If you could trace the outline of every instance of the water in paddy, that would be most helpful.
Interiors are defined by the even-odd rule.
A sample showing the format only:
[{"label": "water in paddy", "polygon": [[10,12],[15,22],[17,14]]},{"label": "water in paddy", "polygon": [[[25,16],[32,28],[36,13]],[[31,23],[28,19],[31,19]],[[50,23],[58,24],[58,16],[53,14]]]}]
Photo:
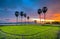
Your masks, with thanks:
[{"label": "water in paddy", "polygon": [[14,25],[19,24],[17,25],[24,24],[36,24],[33,22],[19,22],[17,23],[0,23],[0,25]]}]

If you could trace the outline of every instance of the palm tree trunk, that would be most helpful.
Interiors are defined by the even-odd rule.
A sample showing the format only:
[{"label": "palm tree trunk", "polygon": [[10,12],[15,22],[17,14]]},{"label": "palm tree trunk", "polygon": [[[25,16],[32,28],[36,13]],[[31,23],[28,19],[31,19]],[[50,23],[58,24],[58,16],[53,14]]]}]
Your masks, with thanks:
[{"label": "palm tree trunk", "polygon": [[39,15],[40,21],[40,25],[41,23],[41,15]]},{"label": "palm tree trunk", "polygon": [[22,24],[22,15],[21,17],[21,26]]},{"label": "palm tree trunk", "polygon": [[25,19],[25,25],[26,23],[26,17]]},{"label": "palm tree trunk", "polygon": [[28,25],[29,23],[29,18],[28,20]]},{"label": "palm tree trunk", "polygon": [[45,18],[46,14],[44,12],[44,25],[45,23]]},{"label": "palm tree trunk", "polygon": [[16,19],[16,25],[18,25],[18,16]]}]

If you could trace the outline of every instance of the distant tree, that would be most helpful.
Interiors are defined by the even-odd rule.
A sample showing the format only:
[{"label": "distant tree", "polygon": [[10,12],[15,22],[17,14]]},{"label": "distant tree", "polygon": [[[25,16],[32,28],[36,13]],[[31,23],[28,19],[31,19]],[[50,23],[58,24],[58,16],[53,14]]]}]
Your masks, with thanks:
[{"label": "distant tree", "polygon": [[60,22],[56,21],[52,22],[52,24],[60,24]]},{"label": "distant tree", "polygon": [[38,13],[40,18],[40,24],[41,22],[41,16],[42,10],[40,9],[38,9]]},{"label": "distant tree", "polygon": [[47,7],[43,7],[42,10],[44,14],[44,24],[45,22],[45,18],[47,10],[48,10]]},{"label": "distant tree", "polygon": [[23,11],[20,12],[21,20],[21,25],[22,23],[22,18],[24,14],[23,15]]},{"label": "distant tree", "polygon": [[26,23],[26,16],[27,16],[25,12],[24,14],[25,20],[25,25]]},{"label": "distant tree", "polygon": [[29,24],[29,22],[30,17],[29,16],[27,18]]},{"label": "distant tree", "polygon": [[17,24],[18,23],[18,19],[19,13],[17,10],[15,13],[16,19]]},{"label": "distant tree", "polygon": [[37,20],[34,20],[35,23],[37,23]]}]

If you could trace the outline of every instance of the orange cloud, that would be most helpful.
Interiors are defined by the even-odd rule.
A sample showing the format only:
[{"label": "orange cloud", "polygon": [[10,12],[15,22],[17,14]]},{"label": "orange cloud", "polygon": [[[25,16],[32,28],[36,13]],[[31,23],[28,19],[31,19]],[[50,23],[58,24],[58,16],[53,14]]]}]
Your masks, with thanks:
[{"label": "orange cloud", "polygon": [[54,20],[60,20],[60,14],[57,14],[57,13],[53,15]]}]

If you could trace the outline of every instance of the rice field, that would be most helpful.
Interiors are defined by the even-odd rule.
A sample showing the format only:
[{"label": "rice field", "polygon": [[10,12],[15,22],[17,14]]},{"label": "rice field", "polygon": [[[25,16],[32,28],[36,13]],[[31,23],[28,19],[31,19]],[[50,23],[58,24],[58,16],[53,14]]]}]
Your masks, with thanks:
[{"label": "rice field", "polygon": [[4,25],[6,26],[1,26],[0,29],[0,39],[55,39],[57,36],[57,32],[58,34],[59,27],[50,25],[45,25],[33,24],[29,24],[25,25],[26,24],[22,25],[6,25],[8,26]]}]

